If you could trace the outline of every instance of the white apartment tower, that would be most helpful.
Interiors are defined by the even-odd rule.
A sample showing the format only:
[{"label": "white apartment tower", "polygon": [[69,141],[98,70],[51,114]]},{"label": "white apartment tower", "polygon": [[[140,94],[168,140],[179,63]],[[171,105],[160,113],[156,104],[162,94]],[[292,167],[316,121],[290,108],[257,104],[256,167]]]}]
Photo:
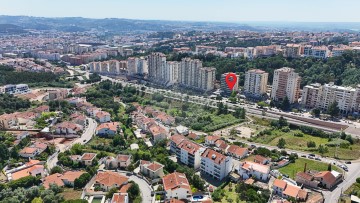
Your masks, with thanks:
[{"label": "white apartment tower", "polygon": [[200,78],[198,86],[199,89],[206,91],[210,91],[214,89],[215,81],[215,76],[216,70],[215,68],[207,67],[202,67],[204,68],[200,68]]},{"label": "white apartment tower", "polygon": [[138,70],[139,59],[135,57],[129,57],[128,60],[128,70],[127,68],[128,73],[126,74],[130,75],[134,75],[138,73],[138,72],[137,68]]},{"label": "white apartment tower", "polygon": [[291,103],[296,103],[298,100],[300,96],[300,86],[301,78],[298,73],[295,73],[294,69],[286,67],[284,67],[274,71],[273,81],[271,94],[271,98],[276,101],[280,101],[284,99],[287,96],[290,102]]},{"label": "white apartment tower", "polygon": [[176,61],[168,61],[166,65],[166,76],[165,80],[168,84],[172,85],[178,83],[179,77],[180,67],[180,63]]},{"label": "white apartment tower", "polygon": [[357,88],[347,87],[337,86],[333,84],[335,83],[330,83],[322,86],[322,90],[320,93],[319,104],[317,105],[320,109],[324,110],[328,110],[329,105],[336,101],[341,112],[345,114],[353,112],[359,112],[360,97],[360,87],[358,86]]},{"label": "white apartment tower", "polygon": [[252,69],[254,70],[250,70],[245,73],[244,92],[245,94],[250,95],[257,97],[261,97],[262,95],[266,94],[267,90],[268,77],[268,73],[267,73],[264,71],[257,69]]},{"label": "white apartment tower", "polygon": [[148,59],[148,66],[150,80],[151,79],[155,81],[158,80],[163,81],[165,78],[166,60],[166,56],[162,53],[157,52],[151,54]]},{"label": "white apartment tower", "polygon": [[200,68],[202,68],[202,63],[201,61],[197,59],[195,60],[188,58],[183,58],[181,62],[180,69],[181,74],[180,75],[180,80],[179,82],[183,85],[189,87],[198,87],[198,83],[200,78],[199,76],[200,72]]}]

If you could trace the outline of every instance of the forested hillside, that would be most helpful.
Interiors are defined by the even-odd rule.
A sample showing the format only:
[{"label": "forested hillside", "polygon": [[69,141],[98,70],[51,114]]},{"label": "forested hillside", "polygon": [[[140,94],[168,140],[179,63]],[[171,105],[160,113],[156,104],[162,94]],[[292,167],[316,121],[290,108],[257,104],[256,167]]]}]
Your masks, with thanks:
[{"label": "forested hillside", "polygon": [[244,82],[244,72],[253,68],[261,69],[269,73],[269,83],[272,84],[273,74],[274,70],[283,67],[292,67],[301,75],[302,79],[301,87],[314,82],[323,83],[334,82],[338,85],[352,86],[360,84],[360,53],[352,52],[345,52],[342,56],[330,58],[326,60],[311,58],[305,58],[291,59],[280,56],[276,56],[265,58],[257,58],[251,61],[243,58],[234,59],[226,58],[222,58],[211,56],[203,57],[205,56],[197,57],[204,61],[203,66],[214,66],[217,70],[217,79],[220,79],[220,74],[227,72],[239,72],[241,76],[240,83],[242,86]]},{"label": "forested hillside", "polygon": [[4,94],[0,94],[0,115],[6,113],[12,113],[18,110],[30,108],[31,104],[29,100],[26,100],[15,97],[12,95]]}]

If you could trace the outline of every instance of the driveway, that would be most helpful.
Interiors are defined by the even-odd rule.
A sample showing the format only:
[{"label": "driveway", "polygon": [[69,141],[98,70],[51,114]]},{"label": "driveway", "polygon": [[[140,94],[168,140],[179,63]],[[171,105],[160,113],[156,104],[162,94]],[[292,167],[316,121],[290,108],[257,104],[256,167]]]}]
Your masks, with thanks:
[{"label": "driveway", "polygon": [[121,174],[126,176],[130,178],[128,179],[131,181],[133,181],[138,184],[141,192],[142,202],[145,203],[152,203],[154,199],[154,197],[151,197],[152,188],[151,190],[151,188],[146,181],[142,179],[135,175],[127,176],[126,173],[122,173],[121,171]]}]

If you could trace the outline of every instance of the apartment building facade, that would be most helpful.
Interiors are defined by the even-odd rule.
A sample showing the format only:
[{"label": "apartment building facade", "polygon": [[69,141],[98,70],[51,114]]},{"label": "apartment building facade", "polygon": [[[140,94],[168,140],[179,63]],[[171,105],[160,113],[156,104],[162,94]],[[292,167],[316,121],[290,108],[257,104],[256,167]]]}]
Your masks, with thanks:
[{"label": "apartment building facade", "polygon": [[269,74],[264,71],[257,69],[252,69],[254,70],[250,70],[245,73],[244,92],[245,94],[251,96],[260,97],[265,94],[266,94],[267,90],[268,76]]},{"label": "apartment building facade", "polygon": [[220,93],[224,96],[230,96],[233,91],[238,91],[239,89],[239,79],[240,75],[236,75],[236,82],[232,90],[230,90],[228,86],[226,80],[226,76],[231,73],[225,73],[221,75],[220,84],[220,88],[222,93]]},{"label": "apartment building facade", "polygon": [[213,150],[208,148],[202,153],[201,158],[201,172],[204,174],[208,175],[213,178],[217,180],[221,180],[227,176],[232,170],[233,167],[232,158],[219,153]]},{"label": "apartment building facade", "polygon": [[295,73],[295,70],[291,68],[287,67],[283,67],[274,71],[273,81],[271,94],[271,98],[276,101],[281,101],[285,99],[286,96],[289,99],[290,103],[296,103],[298,100],[300,96],[300,86],[301,78],[298,73]]}]

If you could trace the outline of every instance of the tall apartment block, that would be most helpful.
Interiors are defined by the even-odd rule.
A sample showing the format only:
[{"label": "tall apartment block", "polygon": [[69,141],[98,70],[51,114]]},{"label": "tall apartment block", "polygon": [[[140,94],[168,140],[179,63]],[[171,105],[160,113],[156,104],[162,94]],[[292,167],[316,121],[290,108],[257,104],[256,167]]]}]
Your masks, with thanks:
[{"label": "tall apartment block", "polygon": [[138,68],[139,58],[133,57],[129,57],[128,60],[128,73],[126,74],[130,75],[134,75],[137,74],[138,71],[137,70]]},{"label": "tall apartment block", "polygon": [[222,93],[220,93],[224,96],[230,96],[233,91],[238,91],[239,87],[239,77],[241,76],[237,75],[236,76],[237,81],[232,90],[230,90],[226,82],[226,76],[230,73],[225,73],[221,75],[220,84],[220,88]]},{"label": "tall apartment block", "polygon": [[334,85],[334,83],[330,83],[324,85],[316,84],[308,85],[304,87],[302,99],[301,104],[306,108],[318,108],[324,111],[326,111],[331,104],[336,101],[341,112],[345,114],[356,112],[359,113],[360,109],[360,85],[356,88],[349,87],[345,87]]},{"label": "tall apartment block", "polygon": [[197,88],[204,91],[210,91],[214,89],[215,79],[216,70],[215,68],[207,67],[202,67],[204,68],[200,68],[200,74],[199,72],[200,78]]},{"label": "tall apartment block", "polygon": [[261,97],[262,95],[266,94],[267,90],[268,77],[268,73],[267,73],[264,71],[258,69],[254,69],[246,72],[245,75],[244,90],[243,90],[246,95],[257,97]]},{"label": "tall apartment block", "polygon": [[301,105],[306,108],[313,109],[311,108],[316,108],[320,102],[320,97],[322,89],[322,88],[321,84],[317,83],[309,85],[306,85],[303,89],[301,101]]},{"label": "tall apartment block", "polygon": [[179,79],[180,65],[181,67],[180,62],[174,61],[168,61],[166,65],[166,78],[165,80],[171,85],[178,83]]},{"label": "tall apartment block", "polygon": [[166,59],[166,57],[163,53],[155,52],[157,53],[152,53],[148,58],[148,62],[149,78],[152,80],[164,80],[165,78]]},{"label": "tall apartment block", "polygon": [[291,103],[296,103],[298,100],[300,96],[300,86],[301,78],[298,73],[295,73],[294,69],[288,67],[284,67],[274,71],[273,81],[271,94],[271,98],[276,101],[280,101],[284,99],[287,96],[290,102]]}]

